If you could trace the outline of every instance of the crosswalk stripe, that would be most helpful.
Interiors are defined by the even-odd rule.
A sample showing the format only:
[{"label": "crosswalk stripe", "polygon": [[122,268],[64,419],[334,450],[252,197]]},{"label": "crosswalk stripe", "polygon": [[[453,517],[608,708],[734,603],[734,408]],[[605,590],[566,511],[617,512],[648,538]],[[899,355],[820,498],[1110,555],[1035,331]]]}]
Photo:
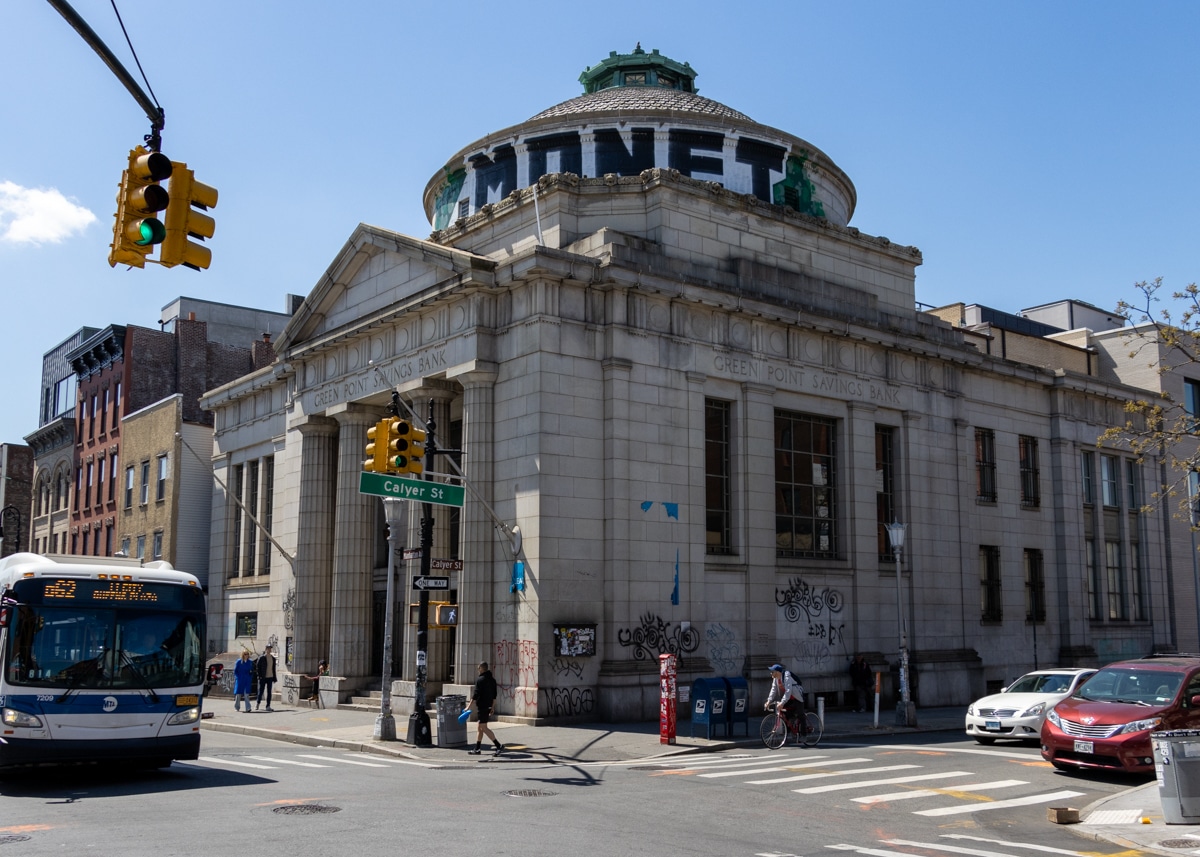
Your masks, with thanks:
[{"label": "crosswalk stripe", "polygon": [[389,767],[385,764],[362,761],[344,758],[310,754],[299,754],[301,758],[313,759],[338,763],[355,765],[378,768],[384,768]]},{"label": "crosswalk stripe", "polygon": [[825,847],[836,850],[851,851],[870,857],[913,857],[911,852],[896,851],[883,849],[871,848],[842,843],[844,844],[826,845]]},{"label": "crosswalk stripe", "polygon": [[730,756],[729,757],[713,756],[694,757],[686,758],[674,757],[666,759],[638,760],[628,763],[640,766],[652,766],[668,768],[700,767],[709,766],[740,765],[749,765],[760,764],[769,757],[765,756],[752,757],[746,755]]},{"label": "crosswalk stripe", "polygon": [[941,816],[1028,805],[1081,796],[1085,793],[1074,791],[1065,790],[1057,792],[1039,794],[1004,800],[948,807],[918,811],[913,813],[924,816]]},{"label": "crosswalk stripe", "polygon": [[940,838],[979,842],[1010,847],[1016,847],[1040,852],[1063,855],[1070,857],[1087,857],[1095,852],[1077,851],[1049,846],[1036,843],[1008,841],[986,838],[968,834],[941,834]]},{"label": "crosswalk stripe", "polygon": [[900,770],[916,769],[922,766],[911,764],[903,764],[899,765],[883,766],[853,769],[842,771],[823,771],[815,773],[803,774],[771,781],[748,781],[747,784],[763,784],[767,782],[795,782],[819,779],[863,773],[876,773]]},{"label": "crosswalk stripe", "polygon": [[369,754],[363,753],[349,753],[346,755],[362,758],[368,758],[374,761],[384,762],[390,764],[416,766],[426,768],[437,768],[444,767],[440,764],[406,759],[402,759],[384,755]]},{"label": "crosswalk stripe", "polygon": [[272,769],[276,766],[263,765],[240,761],[235,759],[202,757],[197,761],[220,765],[231,765],[255,769],[268,770]]},{"label": "crosswalk stripe", "polygon": [[[863,757],[845,759],[823,762],[819,765],[802,765],[792,766],[787,770],[792,770],[808,768],[818,768],[823,769],[846,764],[856,764],[873,761],[872,759]],[[762,785],[793,782],[810,777],[806,774],[785,777],[761,780],[747,781],[745,784]],[[833,775],[838,772],[833,772],[826,775]]]},{"label": "crosswalk stripe", "polygon": [[931,843],[900,839],[881,840],[885,844],[901,846],[931,848],[952,854],[969,855],[973,857],[1012,857],[1008,853],[990,850],[961,847],[939,843]]},{"label": "crosswalk stripe", "polygon": [[929,797],[941,795],[973,794],[987,790],[1010,787],[1028,784],[1028,781],[1016,780],[1002,780],[992,782],[957,785],[939,789],[920,789],[852,798],[855,802],[870,804],[882,802],[892,802],[909,799]]},{"label": "crosswalk stripe", "polygon": [[293,761],[271,757],[257,756],[254,755],[245,757],[252,759],[280,764],[314,768],[324,768],[330,766],[313,763]]},{"label": "crosswalk stripe", "polygon": [[[799,766],[814,760],[822,760],[828,757],[823,756],[801,757],[797,756],[784,758],[768,757],[760,757],[753,760],[728,764],[712,763],[705,765],[694,764],[690,765],[667,765],[663,768],[678,770],[686,769],[699,770],[712,770],[718,769],[734,771],[727,775],[751,774],[757,771],[735,770],[770,763],[772,770],[785,769],[789,766]],[[711,776],[707,772],[699,775],[704,777]]]},{"label": "crosswalk stripe", "polygon": [[812,794],[853,789],[862,787],[923,781],[970,775],[971,772],[961,771],[953,771],[951,772],[944,772],[860,781],[847,783],[843,782],[792,790],[797,794]]}]

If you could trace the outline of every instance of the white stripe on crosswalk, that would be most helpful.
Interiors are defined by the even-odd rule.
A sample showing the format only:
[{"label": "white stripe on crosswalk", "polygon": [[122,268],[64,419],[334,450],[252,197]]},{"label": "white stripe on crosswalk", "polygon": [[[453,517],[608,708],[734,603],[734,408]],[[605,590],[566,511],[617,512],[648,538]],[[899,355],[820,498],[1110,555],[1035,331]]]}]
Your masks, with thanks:
[{"label": "white stripe on crosswalk", "polygon": [[[815,760],[824,760],[826,756],[786,757],[760,757],[750,761],[742,761],[734,763],[711,762],[706,764],[699,763],[687,764],[668,764],[662,766],[664,770],[712,770],[719,769],[732,771],[729,775],[748,774],[757,773],[753,770],[733,770],[768,764],[772,766],[763,770],[780,770],[803,765]],[[705,773],[700,776],[712,776]]]},{"label": "white stripe on crosswalk", "polygon": [[234,759],[203,757],[197,760],[198,762],[222,765],[231,765],[256,769],[267,770],[272,769],[276,766],[263,765],[239,761]]},{"label": "white stripe on crosswalk", "polygon": [[[825,762],[818,765],[799,765],[791,766],[788,770],[815,768],[824,769],[840,765],[866,763],[874,760],[864,757],[857,757]],[[812,775],[805,774],[779,778],[749,781],[745,784],[760,785],[794,782],[810,777]],[[836,775],[838,772],[827,772],[826,776]]]},{"label": "white stripe on crosswalk", "polygon": [[772,756],[762,756],[754,757],[746,755],[738,755],[729,757],[715,756],[689,757],[685,758],[673,757],[665,759],[659,758],[648,760],[636,760],[630,763],[642,766],[649,765],[659,767],[675,769],[690,767],[736,765],[749,765],[760,764],[769,759],[775,760]]},{"label": "white stripe on crosswalk", "polygon": [[1028,805],[1073,797],[1083,796],[1081,792],[1065,790],[1057,792],[1039,794],[998,801],[993,801],[918,811],[913,813],[928,817],[950,815]]},{"label": "white stripe on crosswalk", "polygon": [[870,804],[944,795],[949,795],[966,793],[971,794],[989,790],[1028,784],[1028,781],[1014,780],[1001,780],[992,782],[957,785],[940,789],[919,789],[853,798],[855,802]]},{"label": "white stripe on crosswalk", "polygon": [[352,759],[311,754],[299,754],[301,758],[312,759],[333,762],[343,764],[347,764],[378,768],[385,768],[389,766],[374,762],[361,761]]},{"label": "white stripe on crosswalk", "polygon": [[941,834],[939,838],[979,842],[1010,847],[1016,847],[1040,852],[1064,855],[1071,857],[1086,857],[1095,852],[1078,851],[1048,846],[1036,843],[997,840],[966,834]]},{"label": "white stripe on crosswalk", "polygon": [[914,847],[933,848],[939,851],[962,855],[969,855],[969,857],[1012,857],[1009,853],[983,849],[966,848],[939,843],[930,843],[901,839],[880,840],[885,844]]},{"label": "white stripe on crosswalk", "polygon": [[427,768],[441,768],[441,764],[406,759],[402,759],[384,755],[369,754],[363,753],[348,753],[347,755],[359,758],[366,758],[377,761],[400,765],[409,765]]},{"label": "white stripe on crosswalk", "polygon": [[252,755],[245,757],[261,761],[272,762],[278,764],[289,765],[313,768],[324,768],[329,766],[314,763],[304,762],[300,762],[270,757]]},{"label": "white stripe on crosswalk", "polygon": [[852,769],[841,771],[824,771],[815,773],[803,774],[771,781],[748,781],[747,784],[764,784],[770,782],[797,782],[863,773],[878,773],[891,771],[915,769],[922,766],[911,764],[902,764],[900,765],[882,766]]},{"label": "white stripe on crosswalk", "polygon": [[792,790],[797,794],[815,794],[833,791],[847,790],[856,788],[924,781],[962,776],[969,776],[972,772],[960,771],[952,771],[899,777],[885,778],[847,783],[843,782]]}]

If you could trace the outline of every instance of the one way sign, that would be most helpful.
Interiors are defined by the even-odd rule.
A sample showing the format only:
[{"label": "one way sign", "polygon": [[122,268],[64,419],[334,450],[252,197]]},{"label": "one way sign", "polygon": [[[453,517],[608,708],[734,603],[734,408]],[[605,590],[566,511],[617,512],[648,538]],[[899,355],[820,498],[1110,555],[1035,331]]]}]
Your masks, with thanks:
[{"label": "one way sign", "polygon": [[448,590],[450,581],[449,576],[417,576],[413,578],[412,588],[416,591],[427,590]]}]

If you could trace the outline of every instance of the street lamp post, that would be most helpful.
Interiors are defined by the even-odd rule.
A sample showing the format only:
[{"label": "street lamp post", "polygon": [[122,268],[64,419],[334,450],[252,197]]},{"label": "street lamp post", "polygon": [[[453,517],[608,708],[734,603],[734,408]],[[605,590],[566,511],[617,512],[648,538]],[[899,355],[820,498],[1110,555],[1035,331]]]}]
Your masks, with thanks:
[{"label": "street lamp post", "polygon": [[388,528],[388,553],[387,578],[384,617],[381,704],[380,712],[376,719],[373,736],[375,740],[393,741],[397,739],[395,723],[391,705],[391,671],[393,656],[392,642],[393,584],[395,573],[395,557],[403,552],[403,546],[399,544],[399,530],[404,501],[396,498],[384,497],[383,502],[385,518]]},{"label": "street lamp post", "polygon": [[900,662],[899,666],[900,696],[897,702],[896,717],[896,725],[917,726],[915,706],[910,697],[909,680],[909,667],[908,650],[903,612],[903,601],[901,581],[901,556],[905,539],[907,525],[897,522],[885,526],[892,545],[896,568],[897,606],[899,654]]}]

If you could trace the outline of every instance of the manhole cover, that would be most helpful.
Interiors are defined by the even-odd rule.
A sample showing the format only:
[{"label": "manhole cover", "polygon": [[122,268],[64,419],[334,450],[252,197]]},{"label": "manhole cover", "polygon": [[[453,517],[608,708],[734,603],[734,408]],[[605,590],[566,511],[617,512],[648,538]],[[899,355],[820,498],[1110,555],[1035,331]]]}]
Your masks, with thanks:
[{"label": "manhole cover", "polygon": [[5,835],[0,835],[0,845],[1,845],[13,842],[27,841],[31,838],[27,835],[15,834],[7,834]]},{"label": "manhole cover", "polygon": [[526,797],[544,797],[555,796],[557,792],[539,789],[518,789],[504,792],[505,796]]},{"label": "manhole cover", "polygon": [[1182,849],[1189,848],[1196,848],[1200,847],[1200,838],[1179,838],[1160,841],[1156,844],[1161,847]]},{"label": "manhole cover", "polygon": [[279,814],[290,815],[294,814],[299,815],[308,814],[331,813],[340,811],[339,807],[330,806],[315,804],[299,804],[275,807],[272,811]]}]

